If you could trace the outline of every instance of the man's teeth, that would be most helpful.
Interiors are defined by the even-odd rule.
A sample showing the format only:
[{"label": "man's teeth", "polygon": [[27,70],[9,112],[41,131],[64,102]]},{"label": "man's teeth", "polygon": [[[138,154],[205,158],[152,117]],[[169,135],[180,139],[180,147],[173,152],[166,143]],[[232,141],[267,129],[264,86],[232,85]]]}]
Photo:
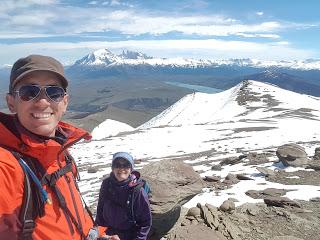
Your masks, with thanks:
[{"label": "man's teeth", "polygon": [[38,118],[49,118],[51,115],[51,113],[33,113],[33,117]]}]

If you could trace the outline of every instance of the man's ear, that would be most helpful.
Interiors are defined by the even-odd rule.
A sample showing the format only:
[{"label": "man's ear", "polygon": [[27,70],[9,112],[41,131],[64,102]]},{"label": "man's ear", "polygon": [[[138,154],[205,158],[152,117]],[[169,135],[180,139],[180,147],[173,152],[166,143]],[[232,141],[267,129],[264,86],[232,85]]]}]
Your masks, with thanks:
[{"label": "man's ear", "polygon": [[69,96],[67,93],[64,97],[63,102],[64,106],[63,113],[65,113],[66,112],[69,100]]},{"label": "man's ear", "polygon": [[15,113],[16,113],[15,100],[15,99],[13,95],[8,93],[6,96],[7,105],[10,111],[10,112]]}]

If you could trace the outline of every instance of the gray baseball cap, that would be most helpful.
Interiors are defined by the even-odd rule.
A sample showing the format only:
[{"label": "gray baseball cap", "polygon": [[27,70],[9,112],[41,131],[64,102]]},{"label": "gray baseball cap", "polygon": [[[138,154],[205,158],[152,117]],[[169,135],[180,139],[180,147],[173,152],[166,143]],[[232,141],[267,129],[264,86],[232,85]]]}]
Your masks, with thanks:
[{"label": "gray baseball cap", "polygon": [[68,81],[65,76],[64,72],[64,68],[62,64],[57,60],[53,58],[48,56],[36,55],[30,55],[26,57],[18,59],[14,64],[11,70],[10,80],[9,91],[10,92],[14,89],[15,85],[28,74],[35,71],[47,71],[52,72],[58,75],[61,80],[62,84],[62,86],[66,89],[68,85]]}]

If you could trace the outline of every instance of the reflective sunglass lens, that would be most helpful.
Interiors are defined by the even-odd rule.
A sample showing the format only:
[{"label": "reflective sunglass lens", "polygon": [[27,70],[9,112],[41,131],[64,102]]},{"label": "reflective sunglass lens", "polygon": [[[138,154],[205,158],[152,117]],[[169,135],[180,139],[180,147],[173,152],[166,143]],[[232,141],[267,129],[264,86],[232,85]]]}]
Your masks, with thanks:
[{"label": "reflective sunglass lens", "polygon": [[23,86],[19,89],[18,93],[21,100],[25,101],[29,101],[35,98],[39,93],[41,89],[37,86],[34,86],[31,85],[27,86]]},{"label": "reflective sunglass lens", "polygon": [[62,100],[65,94],[65,92],[63,88],[56,86],[50,86],[45,88],[46,89],[46,93],[47,95],[52,101],[59,102]]}]

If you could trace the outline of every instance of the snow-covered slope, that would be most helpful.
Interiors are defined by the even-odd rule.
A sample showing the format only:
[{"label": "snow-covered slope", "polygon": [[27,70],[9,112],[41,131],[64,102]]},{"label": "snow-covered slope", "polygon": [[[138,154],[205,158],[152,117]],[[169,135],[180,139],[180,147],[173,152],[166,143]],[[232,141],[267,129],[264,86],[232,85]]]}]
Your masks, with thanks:
[{"label": "snow-covered slope", "polygon": [[122,132],[130,131],[134,130],[134,128],[127,124],[113,120],[109,119],[106,120],[98,125],[98,126],[94,128],[91,134],[92,134],[92,139],[95,140],[100,140],[109,137],[114,136]]},{"label": "snow-covered slope", "polygon": [[183,58],[179,57],[175,58],[156,58],[150,57],[145,54],[140,52],[128,51],[129,50],[124,51],[119,56],[106,49],[99,49],[87,55],[81,59],[75,62],[74,66],[107,66],[130,65],[145,65],[156,66],[171,67],[194,68],[229,66],[249,67],[264,68],[274,67],[281,68],[286,68],[308,70],[315,69],[320,70],[320,60],[318,59],[299,60],[287,61],[269,61],[253,59],[227,59],[217,60],[201,59]]},{"label": "snow-covered slope", "polygon": [[316,119],[320,121],[319,114],[320,109],[319,102],[319,98],[311,96],[296,93],[279,88],[273,85],[254,81],[245,81],[226,91],[217,94],[195,93],[187,95],[175,104],[151,120],[139,127],[141,129],[166,125],[176,126],[183,125],[209,124],[211,123],[216,124],[220,122],[249,122],[250,120],[267,122],[271,120],[280,122],[283,118],[290,118],[294,115],[296,119],[304,120],[308,118]]},{"label": "snow-covered slope", "polygon": [[[79,164],[83,166],[99,166],[99,171],[94,176],[84,171],[80,173],[83,179],[80,185],[85,194],[86,198],[91,204],[96,201],[92,192],[98,192],[101,182],[101,178],[110,171],[110,166],[112,154],[117,151],[128,151],[135,157],[141,160],[141,164],[137,164],[138,168],[150,162],[165,159],[181,159],[193,165],[195,170],[201,171],[202,176],[213,174],[211,166],[217,163],[221,158],[236,156],[249,152],[274,151],[278,146],[288,143],[298,143],[306,148],[308,154],[312,155],[316,146],[320,143],[320,98],[296,93],[281,89],[274,85],[253,81],[245,81],[226,91],[215,94],[196,93],[188,95],[156,117],[133,131],[114,136],[103,140],[77,144],[72,150]],[[258,177],[259,175],[255,167],[242,165],[227,167],[216,173],[223,177],[230,171],[239,173],[244,172],[250,172],[252,178],[257,179],[257,189],[273,187],[273,185]],[[204,200],[217,206],[230,196],[229,191],[217,198]],[[311,188],[309,196],[297,191],[297,198],[301,199],[319,194],[319,188]],[[249,200],[242,191],[238,205]],[[274,167],[271,163],[263,167]],[[187,206],[190,206],[197,202],[192,202]],[[287,188],[281,184],[280,188]],[[208,198],[213,195],[207,193]],[[256,189],[252,185],[250,189]],[[202,200],[197,198],[200,203]],[[214,199],[218,199],[216,203]]]}]

